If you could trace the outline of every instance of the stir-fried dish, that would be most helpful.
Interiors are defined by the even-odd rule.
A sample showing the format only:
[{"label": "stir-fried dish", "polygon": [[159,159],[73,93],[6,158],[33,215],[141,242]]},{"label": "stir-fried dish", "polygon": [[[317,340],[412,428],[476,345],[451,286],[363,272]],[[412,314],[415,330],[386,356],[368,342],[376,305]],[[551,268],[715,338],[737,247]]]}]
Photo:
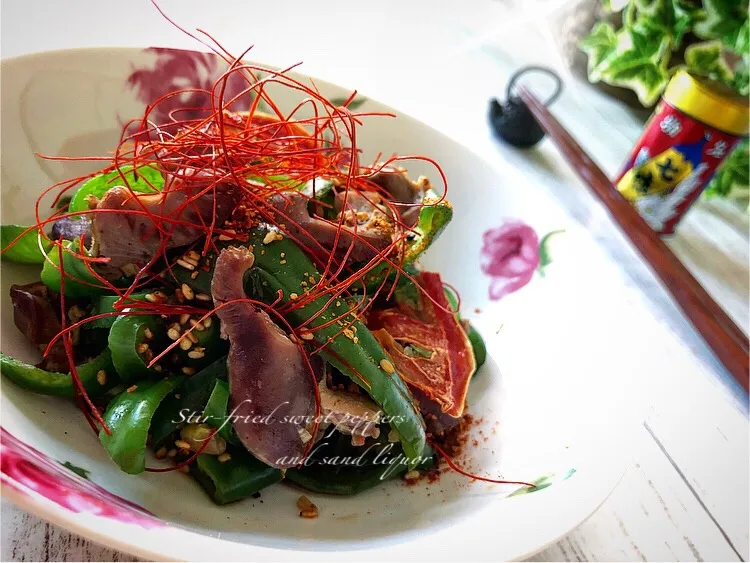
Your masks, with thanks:
[{"label": "stir-fried dish", "polygon": [[[457,296],[436,273],[422,270],[417,260],[447,226],[453,215],[441,169],[428,158],[395,156],[362,163],[356,140],[367,114],[348,109],[354,96],[337,106],[319,94],[315,86],[265,68],[228,61],[247,81],[247,90],[231,100],[222,100],[222,78],[213,88],[214,107],[172,112],[168,123],[153,123],[150,116],[158,102],[125,128],[119,145],[100,172],[54,185],[44,193],[56,196],[51,215],[37,204],[37,224],[30,226],[3,225],[3,260],[41,264],[39,281],[10,288],[15,325],[41,355],[35,366],[1,354],[2,372],[6,379],[37,393],[69,398],[78,405],[115,465],[129,474],[179,469],[192,475],[217,504],[239,500],[283,479],[311,491],[353,495],[387,479],[432,468],[441,452],[435,439],[458,425],[465,414],[468,385],[486,356],[481,338],[459,315]],[[269,83],[299,90],[303,101],[290,112],[281,112],[266,90]],[[412,178],[403,167],[409,159],[434,164],[436,188],[427,177]],[[235,111],[232,104],[250,99],[249,110]]]}]

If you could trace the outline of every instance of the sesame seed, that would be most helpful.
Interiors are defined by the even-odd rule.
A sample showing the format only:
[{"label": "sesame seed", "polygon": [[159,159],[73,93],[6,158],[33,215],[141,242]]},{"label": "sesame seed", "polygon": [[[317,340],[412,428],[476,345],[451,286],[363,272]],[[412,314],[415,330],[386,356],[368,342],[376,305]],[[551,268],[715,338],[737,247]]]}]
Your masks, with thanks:
[{"label": "sesame seed", "polygon": [[181,370],[183,374],[188,375],[192,375],[196,372],[195,368],[189,367],[183,367]]},{"label": "sesame seed", "polygon": [[194,344],[198,343],[199,340],[198,339],[193,332],[188,332],[187,335],[186,335],[189,340]]},{"label": "sesame seed", "polygon": [[225,235],[224,234],[220,234],[222,235],[219,235],[219,241],[228,241],[233,240],[233,238]]},{"label": "sesame seed", "polygon": [[389,360],[385,359],[381,359],[380,362],[380,367],[387,373],[391,374],[395,372],[395,369],[393,365]]},{"label": "sesame seed", "polygon": [[153,338],[153,333],[149,328],[145,328],[144,331],[144,337],[149,340]]},{"label": "sesame seed", "polygon": [[178,265],[190,271],[196,270],[195,269],[195,265],[189,263],[179,258],[176,262]]},{"label": "sesame seed", "polygon": [[337,300],[335,304],[337,307],[341,305],[341,301]]},{"label": "sesame seed", "polygon": [[353,341],[355,344],[359,342],[359,339],[356,335],[353,339]]},{"label": "sesame seed", "polygon": [[156,459],[161,459],[165,458],[167,454],[167,450],[166,447],[161,447],[155,454]]},{"label": "sesame seed", "polygon": [[163,370],[162,366],[157,364],[153,366],[154,371],[158,372],[156,373],[161,373]]},{"label": "sesame seed", "polygon": [[199,273],[198,271],[194,271],[191,275],[191,279],[196,279],[198,277]]},{"label": "sesame seed", "polygon": [[183,255],[181,259],[190,264],[196,267],[199,265],[199,261],[196,259],[194,259],[187,255]]},{"label": "sesame seed", "polygon": [[302,494],[298,499],[296,503],[298,509],[300,510],[299,515],[304,518],[313,519],[318,517],[318,508],[315,504],[311,502],[309,498]]},{"label": "sesame seed", "polygon": [[181,286],[181,289],[182,293],[187,300],[191,300],[195,297],[193,290],[188,285],[183,283]]},{"label": "sesame seed", "polygon": [[176,399],[180,399],[181,395],[178,393],[177,393],[174,395]]},{"label": "sesame seed", "polygon": [[415,480],[419,479],[420,475],[420,472],[416,470],[411,470],[404,475],[404,479],[407,480]]},{"label": "sesame seed", "polygon": [[107,375],[105,371],[103,370],[99,370],[96,375],[97,382],[101,385],[105,385],[107,380]]},{"label": "sesame seed", "polygon": [[205,330],[205,326],[200,322],[193,318],[190,318],[189,321],[192,327],[194,327],[196,331],[201,331]]},{"label": "sesame seed", "polygon": [[263,244],[269,244],[274,241],[276,240],[275,232],[273,231],[269,231],[265,236],[263,240]]},{"label": "sesame seed", "polygon": [[281,258],[285,258],[285,253],[283,252],[281,252],[280,255]]},{"label": "sesame seed", "polygon": [[136,390],[138,386],[136,385],[134,385],[126,389],[126,392],[130,393]]},{"label": "sesame seed", "polygon": [[301,338],[308,341],[313,340],[314,337],[312,333],[308,331],[300,331],[299,334],[300,338]]},{"label": "sesame seed", "polygon": [[179,323],[182,325],[184,325],[189,321],[190,317],[190,315],[186,313],[185,313],[181,315],[179,319]]},{"label": "sesame seed", "polygon": [[183,440],[176,440],[174,444],[177,448],[185,450],[189,450],[191,445],[187,442]]},{"label": "sesame seed", "polygon": [[282,265],[287,263],[287,261],[283,259],[278,263],[282,264]]},{"label": "sesame seed", "polygon": [[149,293],[145,295],[145,299],[151,303],[155,303],[159,302],[159,299],[156,294],[152,293]]},{"label": "sesame seed", "polygon": [[200,254],[193,250],[192,250],[188,252],[188,257],[194,260],[198,260],[200,258]]},{"label": "sesame seed", "polygon": [[231,460],[231,456],[229,453],[225,452],[218,456],[217,459],[220,463],[224,463],[230,460]]},{"label": "sesame seed", "polygon": [[290,297],[293,301],[294,300],[298,299],[298,294],[293,292],[291,294],[290,292]]},{"label": "sesame seed", "polygon": [[211,301],[212,299],[210,295],[203,293],[199,293],[195,295],[195,299],[202,301]]},{"label": "sesame seed", "polygon": [[352,339],[354,338],[354,334],[352,330],[348,328],[344,328],[342,332],[347,338]]},{"label": "sesame seed", "polygon": [[149,345],[146,343],[142,343],[137,346],[137,352],[141,354],[143,354],[147,351],[149,350]]},{"label": "sesame seed", "polygon": [[181,337],[179,331],[173,328],[170,328],[167,332],[168,337],[172,340],[177,340]]},{"label": "sesame seed", "polygon": [[314,505],[306,495],[302,495],[297,499],[296,504],[297,508],[301,510],[311,509]]},{"label": "sesame seed", "polygon": [[211,317],[207,317],[207,318],[202,321],[202,322],[206,328],[209,328],[211,326],[212,322],[212,321]]},{"label": "sesame seed", "polygon": [[177,452],[177,451],[174,447],[167,452],[167,457],[169,458],[173,458],[176,456]]},{"label": "sesame seed", "polygon": [[184,351],[185,351],[189,350],[192,346],[193,343],[191,342],[189,338],[182,338],[179,343],[179,347]]},{"label": "sesame seed", "polygon": [[192,359],[200,359],[204,357],[204,352],[192,351],[188,353],[188,357]]}]

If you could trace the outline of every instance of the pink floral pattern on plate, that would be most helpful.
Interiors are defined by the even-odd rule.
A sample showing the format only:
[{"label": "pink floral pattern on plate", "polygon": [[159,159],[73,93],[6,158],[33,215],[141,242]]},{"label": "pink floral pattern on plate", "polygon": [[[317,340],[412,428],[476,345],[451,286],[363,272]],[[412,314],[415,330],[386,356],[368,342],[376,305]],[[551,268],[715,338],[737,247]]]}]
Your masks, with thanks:
[{"label": "pink floral pattern on plate", "polygon": [[483,236],[483,245],[481,257],[481,267],[483,272],[491,278],[489,289],[489,297],[493,300],[499,300],[504,296],[517,290],[529,283],[540,264],[539,238],[533,228],[518,220],[509,220],[499,227],[487,230]]},{"label": "pink floral pattern on plate", "polygon": [[4,486],[8,486],[21,493],[27,495],[32,491],[60,506],[75,513],[86,513],[130,524],[135,524],[147,529],[163,526],[166,524],[140,506],[115,495],[96,484],[77,475],[32,447],[19,440],[3,428],[0,428],[0,478]]},{"label": "pink floral pattern on plate", "polygon": [[[176,49],[153,47],[144,51],[156,54],[156,60],[153,68],[135,68],[127,80],[127,85],[135,92],[137,99],[148,106],[158,101],[150,116],[151,121],[160,125],[176,120],[195,119],[206,115],[212,106],[212,97],[220,95],[218,89],[213,95],[211,90],[215,83],[228,69],[227,63],[215,54]],[[247,89],[250,85],[247,79],[239,72],[234,72],[227,78],[224,98],[227,102]],[[248,110],[253,96],[249,94],[231,104],[231,110],[235,111]],[[182,91],[177,95],[164,97],[176,91]]]}]

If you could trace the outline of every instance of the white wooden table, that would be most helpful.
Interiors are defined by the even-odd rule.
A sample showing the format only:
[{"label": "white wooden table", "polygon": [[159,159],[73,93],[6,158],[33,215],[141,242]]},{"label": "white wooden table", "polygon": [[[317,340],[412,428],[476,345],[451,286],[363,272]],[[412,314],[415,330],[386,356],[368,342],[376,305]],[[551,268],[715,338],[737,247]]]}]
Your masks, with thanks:
[{"label": "white wooden table", "polygon": [[[304,57],[306,71],[362,90],[441,129],[486,157],[511,161],[532,158],[538,162],[538,176],[527,179],[544,186],[573,219],[586,227],[608,257],[611,278],[622,288],[616,295],[629,319],[637,319],[640,338],[655,339],[663,348],[662,379],[643,397],[645,417],[638,431],[631,463],[623,482],[596,514],[566,538],[536,556],[534,560],[747,560],[750,555],[748,528],[750,524],[747,401],[642,262],[612,226],[601,209],[547,140],[535,152],[518,152],[499,147],[483,124],[488,97],[501,95],[510,73],[521,64],[540,63],[562,69],[559,28],[574,26],[586,11],[566,0],[495,0],[410,2],[348,3],[332,0],[315,10],[307,4],[279,0],[273,3],[215,2],[164,0],[159,3],[187,28],[202,27],[220,38],[232,51],[242,51],[248,42],[255,42],[254,58],[280,64]],[[70,0],[64,3],[39,0],[2,0],[2,57],[40,50],[97,45],[196,46],[160,20],[147,0],[133,0],[126,5],[110,0]],[[740,326],[748,332],[748,214],[722,202],[703,202],[695,208],[669,244]],[[615,173],[642,128],[642,121],[621,105],[566,74],[567,90],[553,110],[609,174]],[[103,548],[20,511],[3,500],[1,560],[111,561],[132,560],[130,556]],[[338,22],[335,33],[320,32],[330,21]],[[280,21],[289,40],[278,43]]]}]

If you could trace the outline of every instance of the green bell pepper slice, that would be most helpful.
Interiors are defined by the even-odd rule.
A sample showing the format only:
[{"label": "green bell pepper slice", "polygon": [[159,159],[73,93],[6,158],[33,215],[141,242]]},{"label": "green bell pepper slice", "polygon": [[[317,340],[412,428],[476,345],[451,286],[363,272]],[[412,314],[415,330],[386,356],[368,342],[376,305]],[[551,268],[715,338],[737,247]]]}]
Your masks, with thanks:
[{"label": "green bell pepper slice", "polygon": [[[117,317],[113,323],[108,338],[109,347],[112,352],[112,361],[120,377],[124,382],[129,383],[146,377],[159,376],[158,372],[148,366],[148,362],[137,348],[142,344],[157,345],[163,333],[163,327],[158,318],[152,315],[123,315]],[[150,330],[153,335],[153,339],[147,342],[146,329]]]},{"label": "green bell pepper slice", "polygon": [[[80,240],[73,241],[62,241],[63,250],[62,254],[64,268],[66,276],[65,283],[65,296],[70,297],[88,297],[108,292],[109,288],[104,285],[89,271],[85,262],[71,253],[70,249],[79,254],[87,254],[86,250],[81,250]],[[61,284],[60,259],[58,248],[54,249],[48,253],[43,266],[40,279],[49,289],[56,293],[60,293]]]},{"label": "green bell pepper slice", "polygon": [[[101,315],[100,314],[117,312],[114,306],[120,299],[120,295],[102,295],[95,300],[91,312],[91,316]],[[86,328],[94,328],[110,329],[117,318],[116,314],[111,316],[103,317],[89,322],[82,326]],[[148,292],[145,291],[132,293],[126,303],[130,303],[131,300],[146,301],[145,296]]]},{"label": "green bell pepper slice", "polygon": [[234,431],[234,427],[228,417],[229,391],[228,381],[216,379],[213,390],[207,402],[203,413],[206,423],[218,429],[218,434],[228,442],[237,445],[242,445]]},{"label": "green bell pepper slice", "polygon": [[[74,398],[76,388],[70,373],[49,372],[20,361],[0,352],[0,371],[13,382],[26,389],[42,394],[70,398]],[[118,383],[119,379],[113,366],[109,349],[105,349],[99,355],[88,361],[76,366],[76,370],[88,395],[92,397],[101,395]],[[97,375],[102,370],[106,375],[106,381],[103,385],[98,382]]]},{"label": "green bell pepper slice", "polygon": [[[40,233],[36,230],[32,230],[24,235],[11,246],[9,245],[30,227],[14,225],[4,225],[0,227],[0,244],[2,249],[0,257],[3,261],[26,264],[43,264],[45,261],[45,255],[40,248]],[[52,245],[47,239],[41,239],[41,245],[45,252],[48,252]]]},{"label": "green bell pepper slice", "polygon": [[252,456],[249,452],[240,448],[235,448],[230,453],[231,459],[222,463],[218,461],[217,456],[202,454],[198,456],[196,462],[190,465],[190,473],[198,482],[215,503],[222,505],[243,499],[261,490],[282,480],[282,475],[281,471],[266,465]]},{"label": "green bell pepper slice", "polygon": [[99,434],[100,441],[114,462],[126,473],[135,474],[143,472],[145,468],[145,453],[148,434],[152,418],[162,400],[180,384],[183,378],[179,376],[173,376],[157,381],[141,381],[134,390],[121,392],[109,404],[102,418],[111,432],[109,435],[103,428]]},{"label": "green bell pepper slice", "polygon": [[[189,417],[200,415],[209,399],[217,380],[226,381],[227,377],[226,357],[222,357],[192,376],[188,378],[171,394],[163,401],[154,415],[151,427],[153,449],[158,450],[179,427],[186,423]],[[179,398],[175,395],[179,394]]]},{"label": "green bell pepper slice", "polygon": [[[365,390],[382,409],[399,436],[406,456],[413,460],[422,454],[426,443],[424,422],[406,385],[396,373],[386,373],[381,367],[381,361],[391,362],[378,342],[361,321],[354,320],[344,299],[335,300],[331,305],[327,305],[329,296],[321,296],[306,306],[295,309],[287,315],[291,322],[298,324],[308,321],[317,344],[326,344],[320,355]],[[311,261],[295,243],[286,237],[267,244],[262,244],[268,230],[259,227],[251,233],[250,242],[254,248],[255,263],[247,276],[246,291],[267,302],[275,301],[278,289],[282,291],[284,304],[289,302],[291,293],[301,295],[321,278]],[[335,318],[341,319],[356,336],[357,342],[340,332],[342,327],[335,323],[324,328],[318,328]]]}]

